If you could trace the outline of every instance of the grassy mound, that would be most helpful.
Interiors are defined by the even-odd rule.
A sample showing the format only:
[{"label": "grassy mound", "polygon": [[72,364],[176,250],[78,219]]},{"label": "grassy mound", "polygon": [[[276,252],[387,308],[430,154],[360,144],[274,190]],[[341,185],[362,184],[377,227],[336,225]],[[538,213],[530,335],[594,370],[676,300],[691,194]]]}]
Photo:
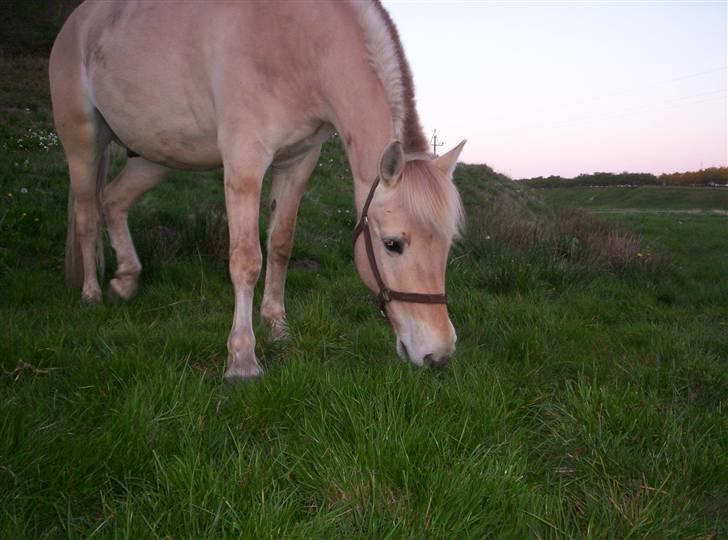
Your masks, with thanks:
[{"label": "grassy mound", "polygon": [[[482,257],[490,266],[495,259],[501,262],[493,266],[498,267],[506,261],[512,261],[514,267],[508,268],[506,282],[516,286],[519,275],[528,282],[539,277],[560,278],[568,280],[608,271],[620,273],[643,270],[655,270],[660,259],[651,252],[637,234],[620,229],[613,223],[598,219],[575,209],[553,209],[544,203],[538,192],[495,172],[485,165],[459,165],[455,175],[468,210],[468,231],[462,247],[470,256]],[[496,291],[504,285],[502,276],[493,283]]]}]

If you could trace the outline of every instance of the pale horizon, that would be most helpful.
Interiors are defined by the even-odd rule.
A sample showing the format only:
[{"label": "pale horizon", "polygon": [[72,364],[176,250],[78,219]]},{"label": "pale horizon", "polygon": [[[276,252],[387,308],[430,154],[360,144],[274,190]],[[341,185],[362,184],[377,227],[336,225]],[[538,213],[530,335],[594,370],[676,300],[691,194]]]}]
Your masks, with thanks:
[{"label": "pale horizon", "polygon": [[728,166],[726,88],[727,15],[725,2],[439,2],[383,1],[398,27],[415,80],[418,109],[424,130],[430,137],[435,129],[446,145],[437,151],[445,151],[468,138],[461,160],[468,163],[484,163],[514,179],[554,175],[569,177],[596,172],[645,172],[657,174]]}]

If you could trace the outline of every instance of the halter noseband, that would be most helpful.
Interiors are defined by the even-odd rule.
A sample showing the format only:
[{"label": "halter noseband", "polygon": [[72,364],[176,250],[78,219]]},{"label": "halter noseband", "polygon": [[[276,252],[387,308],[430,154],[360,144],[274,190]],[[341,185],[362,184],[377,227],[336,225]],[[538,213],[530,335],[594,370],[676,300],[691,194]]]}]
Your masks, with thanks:
[{"label": "halter noseband", "polygon": [[380,182],[380,177],[378,176],[373,183],[363,207],[361,217],[354,230],[353,239],[354,246],[358,238],[363,231],[365,243],[366,252],[369,264],[379,289],[378,297],[380,314],[385,318],[388,318],[385,310],[386,304],[394,300],[413,303],[434,304],[447,304],[447,293],[437,294],[415,293],[402,292],[390,289],[385,284],[379,271],[375,258],[371,234],[369,226],[368,211],[376,189]]}]

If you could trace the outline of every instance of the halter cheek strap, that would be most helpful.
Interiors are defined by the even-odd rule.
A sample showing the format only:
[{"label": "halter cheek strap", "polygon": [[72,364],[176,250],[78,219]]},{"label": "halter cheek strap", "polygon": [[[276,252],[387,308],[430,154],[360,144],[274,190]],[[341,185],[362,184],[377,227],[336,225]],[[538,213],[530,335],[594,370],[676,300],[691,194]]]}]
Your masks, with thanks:
[{"label": "halter cheek strap", "polygon": [[363,207],[361,217],[354,230],[353,239],[354,246],[359,236],[363,233],[365,242],[365,248],[369,264],[376,282],[379,289],[378,297],[380,314],[386,319],[386,304],[394,300],[413,303],[434,304],[447,304],[447,294],[410,293],[393,290],[387,287],[379,271],[376,261],[369,224],[368,215],[368,211],[376,189],[380,182],[380,178],[378,176],[373,183]]}]

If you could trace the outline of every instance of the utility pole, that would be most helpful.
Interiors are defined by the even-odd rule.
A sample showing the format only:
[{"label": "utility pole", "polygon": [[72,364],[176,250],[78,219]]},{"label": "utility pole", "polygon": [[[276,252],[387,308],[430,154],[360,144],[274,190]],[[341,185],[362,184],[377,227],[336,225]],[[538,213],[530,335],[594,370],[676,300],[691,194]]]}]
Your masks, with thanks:
[{"label": "utility pole", "polygon": [[431,139],[431,143],[433,148],[433,153],[437,158],[437,148],[440,147],[444,146],[444,142],[440,142],[438,143],[437,139],[437,135],[436,128],[433,133],[433,135]]}]

